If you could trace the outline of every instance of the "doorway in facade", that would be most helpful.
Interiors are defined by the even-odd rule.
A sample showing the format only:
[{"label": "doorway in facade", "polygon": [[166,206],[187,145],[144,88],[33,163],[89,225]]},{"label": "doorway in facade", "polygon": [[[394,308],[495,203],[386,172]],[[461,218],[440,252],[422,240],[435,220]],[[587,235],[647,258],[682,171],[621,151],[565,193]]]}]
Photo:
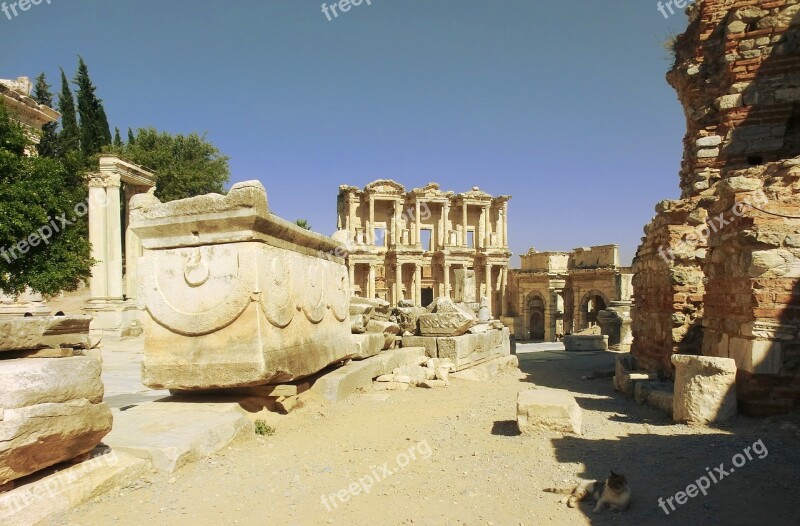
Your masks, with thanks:
[{"label": "doorway in facade", "polygon": [[429,287],[425,287],[421,289],[421,306],[426,307],[432,303],[434,299],[434,289]]}]

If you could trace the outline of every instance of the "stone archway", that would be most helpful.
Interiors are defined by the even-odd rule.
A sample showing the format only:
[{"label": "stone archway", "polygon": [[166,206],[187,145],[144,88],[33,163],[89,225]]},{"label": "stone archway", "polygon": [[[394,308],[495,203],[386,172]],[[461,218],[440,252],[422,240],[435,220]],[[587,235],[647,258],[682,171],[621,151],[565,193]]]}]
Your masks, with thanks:
[{"label": "stone archway", "polygon": [[546,310],[546,303],[544,297],[538,293],[531,293],[526,300],[526,320],[528,324],[528,334],[531,340],[536,341],[541,341],[545,340],[546,320],[545,314]]},{"label": "stone archway", "polygon": [[598,316],[599,312],[606,309],[609,304],[607,297],[601,292],[597,290],[592,290],[584,295],[580,304],[580,330],[586,329],[590,327],[598,325]]}]

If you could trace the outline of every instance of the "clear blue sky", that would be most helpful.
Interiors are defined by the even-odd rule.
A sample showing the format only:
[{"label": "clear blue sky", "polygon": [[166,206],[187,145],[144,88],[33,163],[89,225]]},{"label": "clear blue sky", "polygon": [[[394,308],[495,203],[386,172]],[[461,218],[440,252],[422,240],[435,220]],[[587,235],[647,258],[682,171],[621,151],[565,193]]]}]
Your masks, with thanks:
[{"label": "clear blue sky", "polygon": [[539,250],[564,250],[596,244],[620,243],[624,262],[630,261],[658,200],[677,197],[684,119],[679,103],[664,79],[668,64],[661,42],[686,26],[682,13],[666,21],[652,0],[577,1],[495,0],[371,0],[331,21],[322,13],[320,0],[239,0],[210,2],[203,0],[45,0],[10,20],[0,12],[1,79],[45,72],[57,91],[59,65],[72,77],[80,53],[86,60],[113,127],[153,127],[175,133],[202,132],[231,158],[232,182],[259,178],[267,189],[273,212],[287,219],[307,218],[315,230],[331,235],[335,228],[336,198],[339,184],[362,186],[377,178],[393,178],[410,189],[436,180],[444,189],[462,192],[476,185],[493,194],[513,194],[510,211],[511,246],[517,256],[533,245]]}]

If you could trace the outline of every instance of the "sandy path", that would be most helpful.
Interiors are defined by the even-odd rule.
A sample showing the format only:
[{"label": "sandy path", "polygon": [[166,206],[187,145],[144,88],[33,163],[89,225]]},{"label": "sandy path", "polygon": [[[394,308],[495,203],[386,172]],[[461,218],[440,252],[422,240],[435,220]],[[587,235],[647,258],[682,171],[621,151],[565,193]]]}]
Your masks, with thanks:
[{"label": "sandy path", "polygon": [[[725,429],[695,429],[673,424],[663,416],[613,393],[610,381],[581,380],[581,376],[612,367],[613,354],[521,353],[521,368],[526,374],[506,374],[490,385],[455,381],[449,389],[394,392],[384,401],[379,394],[364,394],[337,406],[309,405],[286,417],[268,416],[278,432],[274,437],[233,445],[215,457],[186,467],[171,477],[153,473],[151,480],[106,496],[48,524],[82,525],[167,526],[364,524],[481,525],[681,524],[702,525],[800,525],[799,473],[800,463],[797,428],[787,419],[763,422],[741,418]],[[514,425],[516,393],[530,383],[573,390],[584,410],[584,437],[565,437],[557,434],[528,437],[517,436]],[[580,477],[604,477],[610,468],[626,474],[634,490],[634,505],[628,512],[593,515],[588,503],[577,511],[558,504],[558,496],[541,492],[542,487],[565,484]],[[753,460],[668,516],[658,506],[658,497],[669,497],[721,463],[730,464],[732,456],[762,438],[769,455]],[[362,479],[367,487],[373,480],[369,493],[342,491]],[[346,502],[330,496],[341,492]]]}]

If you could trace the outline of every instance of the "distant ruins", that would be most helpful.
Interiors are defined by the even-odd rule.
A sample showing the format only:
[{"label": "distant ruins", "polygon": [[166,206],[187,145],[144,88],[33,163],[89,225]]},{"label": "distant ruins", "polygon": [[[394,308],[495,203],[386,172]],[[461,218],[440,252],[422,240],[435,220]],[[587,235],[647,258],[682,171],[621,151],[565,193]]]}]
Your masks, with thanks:
[{"label": "distant ruins", "polygon": [[476,188],[464,193],[445,192],[435,183],[408,192],[401,184],[388,180],[378,180],[361,189],[350,186],[340,186],[338,198],[338,228],[347,245],[351,287],[355,295],[367,298],[380,298],[396,305],[403,300],[411,300],[414,304],[428,306],[436,297],[447,297],[459,302],[477,305],[485,296],[491,313],[501,315],[508,281],[508,267],[511,254],[508,247],[508,204],[510,196],[494,197]]},{"label": "distant ruins", "polygon": [[667,77],[683,104],[687,122],[684,157],[680,174],[681,200],[660,202],[634,261],[633,355],[639,367],[670,378],[674,376],[673,353],[734,359],[737,368],[736,381],[740,410],[755,416],[792,411],[800,400],[800,258],[800,94],[800,6],[793,2],[706,0],[689,7],[689,29],[675,42],[675,64]]},{"label": "distant ruins", "polygon": [[[616,244],[577,249],[572,252],[537,252],[533,249],[521,257],[523,268],[511,271],[509,282],[509,319],[506,323],[513,326],[516,337],[521,340],[532,340],[555,341],[558,335],[565,335],[603,324],[605,315],[610,319],[626,318],[630,309],[632,292],[631,282],[632,276],[630,269],[620,265],[619,248]],[[628,339],[618,336],[610,341],[612,345],[630,345]],[[606,314],[606,309],[613,309],[617,314],[612,313]]]}]

